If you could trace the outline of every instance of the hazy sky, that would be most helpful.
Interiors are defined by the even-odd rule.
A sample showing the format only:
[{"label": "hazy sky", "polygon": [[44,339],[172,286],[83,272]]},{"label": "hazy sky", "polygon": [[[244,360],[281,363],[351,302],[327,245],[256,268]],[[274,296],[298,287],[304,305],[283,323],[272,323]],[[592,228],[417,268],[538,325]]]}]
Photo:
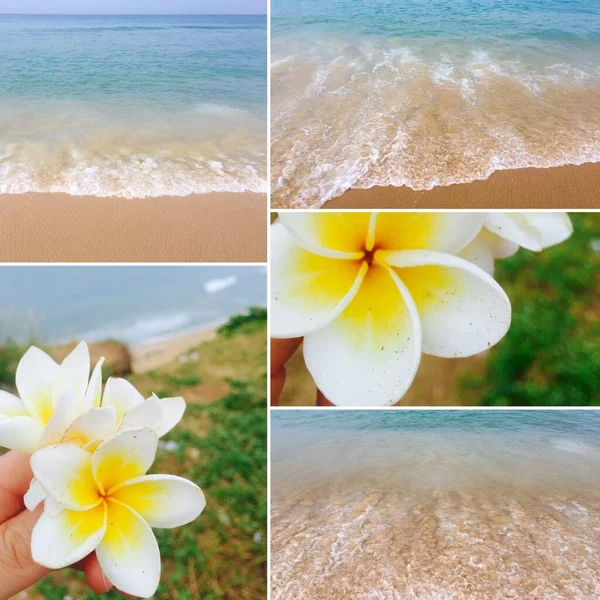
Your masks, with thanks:
[{"label": "hazy sky", "polygon": [[266,0],[0,0],[0,14],[16,13],[21,14],[266,14]]}]

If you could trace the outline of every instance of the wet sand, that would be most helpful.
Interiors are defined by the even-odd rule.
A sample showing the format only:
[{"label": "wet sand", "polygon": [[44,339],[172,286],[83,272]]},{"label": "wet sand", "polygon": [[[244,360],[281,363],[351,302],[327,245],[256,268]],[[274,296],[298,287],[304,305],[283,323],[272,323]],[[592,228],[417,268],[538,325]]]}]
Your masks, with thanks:
[{"label": "wet sand", "polygon": [[247,193],[214,193],[181,197],[167,197],[138,199],[102,198],[61,194],[46,194],[29,193],[20,195],[0,195],[0,262],[264,262],[266,258],[266,195]]},{"label": "wet sand", "polygon": [[469,208],[492,209],[600,209],[600,163],[588,163],[583,165],[548,168],[529,168],[494,172],[487,180],[436,187],[428,191],[416,191],[407,187],[375,187],[368,189],[352,189],[326,203],[323,208],[330,209],[382,208],[465,209]]},{"label": "wet sand", "polygon": [[[442,413],[422,413],[431,421],[438,419],[438,426],[430,431],[389,430],[365,424],[351,426],[358,416],[339,415],[335,422],[343,421],[337,429],[319,422],[312,430],[305,427],[310,414],[305,411],[294,416],[303,425],[275,430],[272,436],[272,499],[271,510],[272,600],[347,600],[469,600],[478,599],[581,600],[600,597],[600,487],[594,475],[600,463],[600,446],[564,429],[544,433],[511,431],[512,421],[504,425],[503,431],[480,424],[454,430],[439,425],[445,418]],[[288,426],[294,413],[285,411]]]}]

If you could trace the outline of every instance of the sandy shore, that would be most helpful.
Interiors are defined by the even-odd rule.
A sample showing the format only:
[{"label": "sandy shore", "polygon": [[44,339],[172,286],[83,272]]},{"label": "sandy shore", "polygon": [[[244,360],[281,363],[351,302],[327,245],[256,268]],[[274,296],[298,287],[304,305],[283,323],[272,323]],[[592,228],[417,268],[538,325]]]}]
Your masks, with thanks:
[{"label": "sandy shore", "polygon": [[247,193],[215,193],[182,197],[169,197],[126,200],[128,199],[29,193],[21,195],[0,195],[0,262],[262,262],[266,260],[266,195]]},{"label": "sandy shore", "polygon": [[600,208],[600,163],[589,163],[577,166],[567,166],[545,169],[536,169],[532,168],[495,172],[486,180],[435,188],[429,191],[416,191],[406,187],[377,187],[366,190],[353,189],[326,203],[323,208],[332,209],[361,208],[444,208],[448,209],[459,208],[520,209],[524,208],[535,209],[551,208],[558,209],[577,209]]},{"label": "sandy shore", "polygon": [[166,365],[199,344],[214,339],[217,333],[216,328],[211,328],[186,332],[154,342],[137,344],[130,346],[130,351],[132,359],[132,365],[134,373],[140,373]]}]

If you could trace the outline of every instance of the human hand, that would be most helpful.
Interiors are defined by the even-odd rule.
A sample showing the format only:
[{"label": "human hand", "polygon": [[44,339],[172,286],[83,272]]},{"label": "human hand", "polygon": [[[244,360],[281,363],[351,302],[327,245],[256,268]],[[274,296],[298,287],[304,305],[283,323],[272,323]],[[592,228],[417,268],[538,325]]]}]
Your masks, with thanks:
[{"label": "human hand", "polygon": [[[271,406],[278,406],[281,393],[285,384],[286,375],[285,366],[288,361],[296,351],[300,345],[303,338],[289,338],[285,339],[271,339]],[[331,402],[327,400],[320,390],[317,390],[316,406],[334,406]]]},{"label": "human hand", "polygon": [[[23,496],[27,491],[33,475],[29,465],[31,457],[21,452],[11,451],[0,457],[0,600],[6,600],[34,584],[51,571],[35,563],[31,556],[31,534],[34,526],[42,512],[42,505],[32,512],[26,509],[23,502]],[[89,586],[95,593],[105,593],[113,587],[104,576],[95,554],[93,553],[72,567],[84,572]]]}]

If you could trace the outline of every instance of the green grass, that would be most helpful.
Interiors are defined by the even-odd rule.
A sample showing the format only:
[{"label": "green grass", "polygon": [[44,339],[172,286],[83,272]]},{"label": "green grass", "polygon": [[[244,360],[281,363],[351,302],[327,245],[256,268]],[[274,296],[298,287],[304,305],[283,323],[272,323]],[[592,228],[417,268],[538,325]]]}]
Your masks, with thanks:
[{"label": "green grass", "polygon": [[248,312],[248,314],[242,315],[237,315],[229,319],[229,321],[218,329],[218,333],[226,337],[231,337],[233,334],[241,332],[247,333],[261,329],[267,323],[267,310],[259,307],[251,307]]},{"label": "green grass", "polygon": [[504,340],[492,349],[486,363],[485,372],[479,376],[466,376],[462,382],[462,391],[483,405],[512,406],[544,405],[549,406],[571,405],[575,406],[600,405],[600,276],[600,253],[592,249],[592,241],[600,239],[600,213],[575,213],[571,215],[575,231],[568,241],[539,253],[521,250],[514,256],[496,263],[495,277],[510,297],[513,311],[511,327]]}]

